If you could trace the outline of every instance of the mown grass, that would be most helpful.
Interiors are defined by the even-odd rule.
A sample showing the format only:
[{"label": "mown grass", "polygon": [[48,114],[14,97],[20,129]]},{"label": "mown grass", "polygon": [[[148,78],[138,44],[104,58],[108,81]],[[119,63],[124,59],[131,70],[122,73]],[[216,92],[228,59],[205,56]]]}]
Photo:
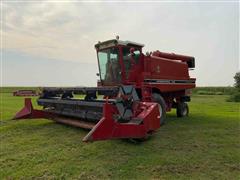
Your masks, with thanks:
[{"label": "mown grass", "polygon": [[167,124],[160,128],[158,132],[151,137],[148,141],[138,144],[125,140],[113,140],[90,143],[84,143],[80,140],[86,135],[87,131],[80,129],[62,125],[44,119],[15,121],[11,119],[14,115],[23,105],[23,97],[14,97],[9,93],[0,93],[2,99],[0,133],[0,179],[33,179],[37,178],[48,179],[239,179],[240,177],[240,114],[240,103],[226,102],[227,96],[223,95],[219,96],[213,95],[194,95],[190,104],[190,113],[189,117],[180,119],[175,117],[175,110],[167,115]]}]

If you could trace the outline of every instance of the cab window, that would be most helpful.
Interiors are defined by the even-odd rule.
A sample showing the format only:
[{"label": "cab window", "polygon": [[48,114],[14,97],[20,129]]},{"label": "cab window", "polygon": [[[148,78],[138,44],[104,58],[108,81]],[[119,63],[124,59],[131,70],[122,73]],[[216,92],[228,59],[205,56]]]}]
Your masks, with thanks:
[{"label": "cab window", "polygon": [[127,79],[129,75],[129,71],[132,67],[131,66],[131,62],[133,58],[135,64],[138,64],[140,59],[140,54],[141,54],[140,50],[135,48],[134,52],[131,55],[130,50],[133,47],[124,47],[122,48],[123,56],[123,61],[126,73],[126,75]]},{"label": "cab window", "polygon": [[99,65],[100,73],[100,77],[102,81],[107,82],[120,82],[121,78],[121,73],[120,75],[121,69],[119,63],[119,52],[118,48],[110,48],[112,49],[107,49],[99,51],[98,54]]}]

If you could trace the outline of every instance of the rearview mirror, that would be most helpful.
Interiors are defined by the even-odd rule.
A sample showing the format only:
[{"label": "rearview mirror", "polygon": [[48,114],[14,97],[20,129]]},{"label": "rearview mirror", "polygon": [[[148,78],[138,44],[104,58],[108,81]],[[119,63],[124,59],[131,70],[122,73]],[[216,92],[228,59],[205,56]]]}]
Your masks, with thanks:
[{"label": "rearview mirror", "polygon": [[96,76],[100,76],[100,74],[98,73],[96,73]]}]

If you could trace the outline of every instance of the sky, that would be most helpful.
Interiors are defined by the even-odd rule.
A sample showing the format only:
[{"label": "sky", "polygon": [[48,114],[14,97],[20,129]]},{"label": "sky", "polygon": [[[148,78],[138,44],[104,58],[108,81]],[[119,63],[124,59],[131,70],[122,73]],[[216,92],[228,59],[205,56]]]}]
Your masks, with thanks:
[{"label": "sky", "polygon": [[145,44],[144,52],[158,50],[162,51],[188,55],[195,57],[196,65],[195,69],[190,72],[191,77],[197,78],[197,86],[232,86],[234,83],[233,77],[236,72],[240,70],[239,53],[239,2],[233,2],[138,2],[96,2],[38,1],[19,1],[21,2],[7,0],[1,3],[1,51],[2,55],[1,72],[1,86],[96,86],[98,69],[96,53],[94,46],[97,42],[112,39],[119,35],[121,40],[129,40]]}]

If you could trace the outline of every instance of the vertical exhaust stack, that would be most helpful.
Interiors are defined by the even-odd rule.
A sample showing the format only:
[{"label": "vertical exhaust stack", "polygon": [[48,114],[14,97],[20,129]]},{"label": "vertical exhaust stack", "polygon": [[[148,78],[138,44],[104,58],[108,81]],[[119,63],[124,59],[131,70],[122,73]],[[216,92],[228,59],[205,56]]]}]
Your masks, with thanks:
[{"label": "vertical exhaust stack", "polygon": [[[145,138],[148,134],[157,130],[160,126],[160,114],[157,103],[143,102],[139,101],[135,88],[131,86],[120,86],[116,99],[95,100],[80,100],[59,98],[59,91],[55,96],[52,90],[51,97],[44,95],[38,100],[39,104],[44,106],[44,110],[37,110],[32,107],[31,99],[25,99],[25,107],[17,113],[14,119],[25,119],[44,118],[53,120],[60,123],[91,130],[83,139],[84,142],[112,139],[121,138]],[[100,119],[96,119],[94,115],[101,115]],[[92,112],[88,111],[89,106]],[[92,110],[98,111],[96,113]],[[102,112],[99,111],[101,108]]]}]

